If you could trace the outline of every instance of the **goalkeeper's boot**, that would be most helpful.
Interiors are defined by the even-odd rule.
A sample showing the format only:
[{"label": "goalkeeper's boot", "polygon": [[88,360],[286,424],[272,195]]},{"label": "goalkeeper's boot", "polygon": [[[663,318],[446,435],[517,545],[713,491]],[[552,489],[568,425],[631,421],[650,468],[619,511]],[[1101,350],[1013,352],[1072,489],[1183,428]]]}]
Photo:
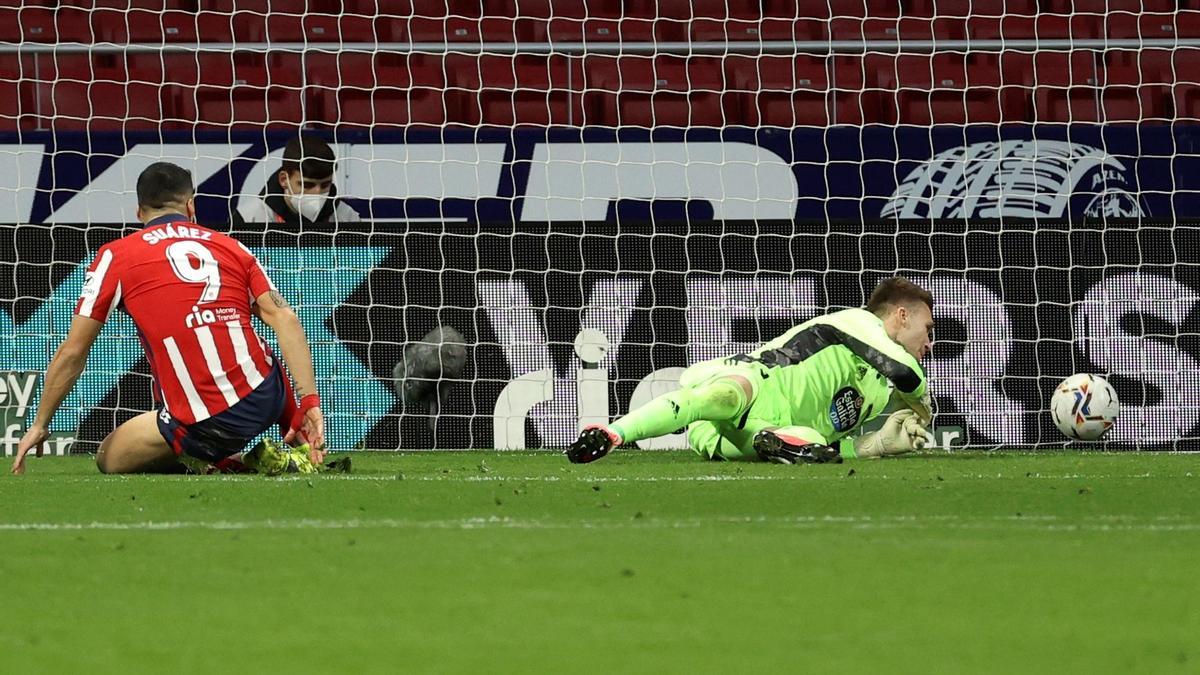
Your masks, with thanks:
[{"label": "goalkeeper's boot", "polygon": [[622,442],[620,436],[606,427],[598,425],[590,425],[581,432],[579,438],[564,452],[571,463],[589,463],[605,456]]},{"label": "goalkeeper's boot", "polygon": [[310,474],[317,473],[318,469],[311,461],[309,457],[309,447],[307,443],[293,448],[265,439],[244,455],[243,460],[244,464],[262,474],[270,476],[276,476],[288,473]]},{"label": "goalkeeper's boot", "polygon": [[754,436],[753,447],[759,458],[765,461],[782,464],[815,463],[842,463],[843,459],[837,449],[827,445],[807,441],[798,437],[765,429]]}]

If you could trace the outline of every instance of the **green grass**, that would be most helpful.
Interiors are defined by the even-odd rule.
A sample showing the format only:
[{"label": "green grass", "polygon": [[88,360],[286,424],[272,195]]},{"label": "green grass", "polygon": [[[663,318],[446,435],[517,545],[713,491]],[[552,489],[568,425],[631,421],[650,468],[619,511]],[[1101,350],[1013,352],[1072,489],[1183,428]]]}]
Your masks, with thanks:
[{"label": "green grass", "polygon": [[0,477],[0,672],[779,672],[999,673],[1194,672],[1200,662],[1200,581],[1200,457],[1164,454],[958,454],[825,466],[786,466],[708,463],[684,453],[619,453],[594,465],[572,466],[553,453],[356,454],[354,476],[301,479],[100,476],[83,457],[37,459],[26,477]]}]

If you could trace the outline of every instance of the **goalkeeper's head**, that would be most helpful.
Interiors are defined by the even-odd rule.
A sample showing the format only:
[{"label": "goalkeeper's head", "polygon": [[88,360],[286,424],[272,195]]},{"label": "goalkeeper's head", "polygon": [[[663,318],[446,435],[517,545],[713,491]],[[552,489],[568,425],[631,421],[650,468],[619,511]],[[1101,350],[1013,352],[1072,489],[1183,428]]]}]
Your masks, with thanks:
[{"label": "goalkeeper's head", "polygon": [[138,179],[136,188],[138,202],[137,217],[140,222],[146,223],[160,216],[175,213],[183,214],[195,222],[195,191],[190,172],[175,164],[168,162],[155,162],[142,171]]},{"label": "goalkeeper's head", "polygon": [[886,333],[917,359],[924,359],[932,345],[934,321],[932,315],[934,301],[931,293],[901,276],[882,280],[873,291],[868,301],[867,309],[883,320]]}]

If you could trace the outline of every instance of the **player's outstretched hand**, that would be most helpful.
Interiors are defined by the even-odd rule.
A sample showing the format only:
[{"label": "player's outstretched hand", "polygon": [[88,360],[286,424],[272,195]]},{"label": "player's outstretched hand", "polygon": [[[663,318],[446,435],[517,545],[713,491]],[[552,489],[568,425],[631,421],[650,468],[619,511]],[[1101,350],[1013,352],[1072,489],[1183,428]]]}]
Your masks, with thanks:
[{"label": "player's outstretched hand", "polygon": [[314,464],[322,464],[325,455],[324,420],[323,414],[319,406],[314,406],[300,411],[292,426],[284,437],[284,441],[290,445],[296,445],[307,442],[310,446],[310,458]]},{"label": "player's outstretched hand", "polygon": [[12,475],[22,475],[25,471],[25,459],[30,449],[36,449],[36,456],[41,457],[44,451],[44,442],[49,436],[49,431],[44,427],[34,425],[30,427],[20,440],[17,451],[11,469]]}]

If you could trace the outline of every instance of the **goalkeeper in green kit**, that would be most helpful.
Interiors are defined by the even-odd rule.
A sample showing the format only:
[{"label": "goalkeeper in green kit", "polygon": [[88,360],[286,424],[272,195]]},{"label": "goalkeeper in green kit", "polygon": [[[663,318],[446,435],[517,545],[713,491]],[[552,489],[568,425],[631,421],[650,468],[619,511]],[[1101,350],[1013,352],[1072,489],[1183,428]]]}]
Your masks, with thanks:
[{"label": "goalkeeper in green kit", "polygon": [[[698,363],[683,371],[679,390],[660,396],[609,425],[587,427],[565,453],[572,463],[586,463],[600,458],[619,445],[687,429],[688,444],[699,454],[712,460],[763,460],[789,464],[839,462],[844,458],[890,456],[922,448],[932,413],[926,379],[920,362],[931,348],[933,323],[931,294],[902,277],[885,279],[873,290],[866,308],[834,312],[800,324],[754,352]],[[890,414],[880,430],[864,435],[855,435],[864,423],[888,409],[893,396],[905,407]]]}]

